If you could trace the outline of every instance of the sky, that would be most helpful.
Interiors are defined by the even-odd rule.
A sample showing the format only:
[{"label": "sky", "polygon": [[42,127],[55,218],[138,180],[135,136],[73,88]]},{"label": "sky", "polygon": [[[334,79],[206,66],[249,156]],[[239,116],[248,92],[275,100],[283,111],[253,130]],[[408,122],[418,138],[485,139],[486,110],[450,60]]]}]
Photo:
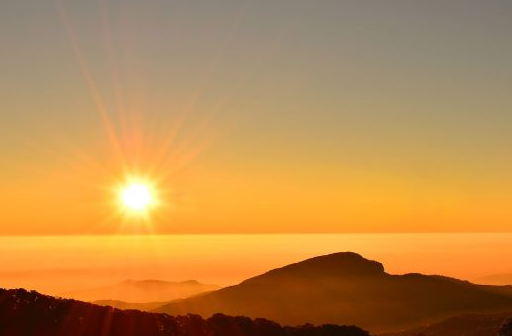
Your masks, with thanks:
[{"label": "sky", "polygon": [[[0,235],[62,235],[148,233],[304,233],[359,232],[500,232],[512,230],[512,161],[511,157],[512,79],[511,1],[493,0],[416,1],[406,0],[366,1],[333,0],[191,1],[147,0],[48,0],[30,1],[4,0],[0,5]],[[143,217],[127,215],[119,205],[118,188],[132,178],[149,181],[160,203]]]}]

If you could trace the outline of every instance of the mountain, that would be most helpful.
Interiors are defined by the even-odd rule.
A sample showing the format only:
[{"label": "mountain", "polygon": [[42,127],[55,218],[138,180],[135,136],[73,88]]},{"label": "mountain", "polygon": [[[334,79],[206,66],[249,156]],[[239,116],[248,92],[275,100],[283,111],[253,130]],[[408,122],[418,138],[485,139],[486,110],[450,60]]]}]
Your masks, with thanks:
[{"label": "mountain", "polygon": [[237,285],[182,300],[177,300],[155,310],[172,314],[192,313],[208,316],[218,312],[233,315],[243,315],[253,317],[265,317],[282,323],[295,325],[308,322],[318,324],[329,323],[358,325],[373,332],[383,332],[401,330],[443,319],[457,314],[475,312],[492,312],[512,309],[512,288],[477,285],[468,282],[441,276],[430,276],[418,274],[393,275],[386,273],[381,263],[365,259],[360,255],[349,252],[344,252],[317,257],[283,267],[249,279]]},{"label": "mountain", "polygon": [[179,316],[175,317],[164,314],[147,313],[135,310],[121,310],[110,307],[103,307],[83,302],[66,299],[58,299],[40,294],[34,291],[29,292],[23,289],[7,290],[0,288],[0,335],[17,336],[170,336],[369,336],[368,333],[354,326],[343,326],[329,325],[319,326],[283,327],[276,323],[265,319],[258,319],[252,320],[246,317],[233,317],[217,314],[205,320],[198,316]]},{"label": "mountain", "polygon": [[449,318],[440,322],[400,332],[380,335],[383,336],[466,336],[498,336],[498,331],[505,322],[512,318],[512,311],[507,313],[491,314],[465,314]]},{"label": "mountain", "polygon": [[92,301],[91,303],[102,306],[109,306],[111,307],[125,310],[132,309],[144,311],[150,311],[162,306],[168,302],[156,302],[138,303],[128,302],[116,300],[98,300],[96,301]]},{"label": "mountain", "polygon": [[219,286],[200,283],[194,280],[190,280],[181,282],[170,282],[155,280],[144,280],[140,281],[128,280],[116,285],[70,292],[62,294],[63,297],[86,301],[108,300],[140,303],[157,302],[166,302],[196,295],[202,293],[219,289]]},{"label": "mountain", "polygon": [[482,277],[479,278],[475,280],[478,283],[494,285],[512,285],[512,273],[501,273],[499,274],[494,274]]}]

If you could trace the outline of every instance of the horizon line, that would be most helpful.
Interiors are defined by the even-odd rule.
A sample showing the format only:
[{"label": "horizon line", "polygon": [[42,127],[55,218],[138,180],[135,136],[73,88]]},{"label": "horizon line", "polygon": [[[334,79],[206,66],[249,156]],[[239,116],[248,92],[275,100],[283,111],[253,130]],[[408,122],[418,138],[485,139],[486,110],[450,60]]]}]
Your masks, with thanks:
[{"label": "horizon line", "polygon": [[377,231],[373,232],[363,231],[337,232],[251,232],[247,233],[239,232],[233,232],[229,233],[221,232],[213,232],[189,233],[185,232],[163,233],[86,233],[82,234],[78,233],[58,233],[26,234],[20,233],[0,234],[0,238],[17,237],[75,237],[79,236],[84,237],[126,236],[205,236],[266,236],[273,235],[277,236],[294,235],[314,235],[318,236],[323,235],[400,235],[467,235],[486,234],[490,235],[501,234],[512,234],[512,230],[510,231],[429,231],[421,232],[399,231],[393,232],[385,231]]}]

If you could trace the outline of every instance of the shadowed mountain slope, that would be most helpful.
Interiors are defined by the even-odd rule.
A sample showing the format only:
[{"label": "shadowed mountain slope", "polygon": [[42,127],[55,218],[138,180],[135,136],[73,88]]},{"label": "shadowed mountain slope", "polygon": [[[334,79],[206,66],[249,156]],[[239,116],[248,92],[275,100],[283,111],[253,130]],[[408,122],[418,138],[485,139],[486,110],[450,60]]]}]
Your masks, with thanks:
[{"label": "shadowed mountain slope", "polygon": [[190,280],[181,282],[171,282],[155,280],[144,280],[140,281],[128,280],[115,285],[97,288],[75,291],[62,294],[63,297],[86,301],[90,301],[107,300],[142,303],[157,302],[165,302],[190,297],[202,293],[219,289],[219,286],[200,283],[194,280]]},{"label": "shadowed mountain slope", "polygon": [[452,317],[442,321],[428,325],[400,332],[380,335],[383,336],[497,336],[500,328],[506,321],[512,318],[512,310],[511,312],[494,314],[466,314]]},{"label": "shadowed mountain slope", "polygon": [[458,314],[472,312],[491,312],[512,309],[512,290],[508,287],[499,287],[476,285],[465,281],[439,276],[429,276],[418,274],[392,275],[385,273],[383,265],[375,261],[368,260],[355,253],[345,252],[317,257],[276,269],[247,280],[235,286],[187,299],[172,302],[155,310],[172,314],[193,313],[208,316],[218,312],[227,314],[269,318],[285,324],[300,324],[308,322],[317,324],[330,323],[359,325],[373,332],[396,331],[435,321]]},{"label": "shadowed mountain slope", "polygon": [[13,290],[0,289],[0,335],[13,336],[370,336],[367,332],[353,326],[341,326],[329,325],[321,326],[283,327],[272,321],[261,319],[252,320],[245,317],[233,317],[217,314],[206,320],[198,316],[179,316],[175,317],[164,314],[147,313],[134,310],[121,310],[68,299],[58,299],[21,289]]}]

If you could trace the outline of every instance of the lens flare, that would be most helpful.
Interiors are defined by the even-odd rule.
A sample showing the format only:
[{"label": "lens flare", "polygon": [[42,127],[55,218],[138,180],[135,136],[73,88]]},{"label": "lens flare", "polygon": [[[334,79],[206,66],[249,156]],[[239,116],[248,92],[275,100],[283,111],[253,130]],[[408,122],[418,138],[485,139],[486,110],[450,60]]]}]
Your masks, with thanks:
[{"label": "lens flare", "polygon": [[120,194],[120,198],[122,206],[127,210],[137,212],[141,212],[145,211],[154,204],[154,193],[149,185],[142,183],[135,182],[131,182],[121,189]]}]

